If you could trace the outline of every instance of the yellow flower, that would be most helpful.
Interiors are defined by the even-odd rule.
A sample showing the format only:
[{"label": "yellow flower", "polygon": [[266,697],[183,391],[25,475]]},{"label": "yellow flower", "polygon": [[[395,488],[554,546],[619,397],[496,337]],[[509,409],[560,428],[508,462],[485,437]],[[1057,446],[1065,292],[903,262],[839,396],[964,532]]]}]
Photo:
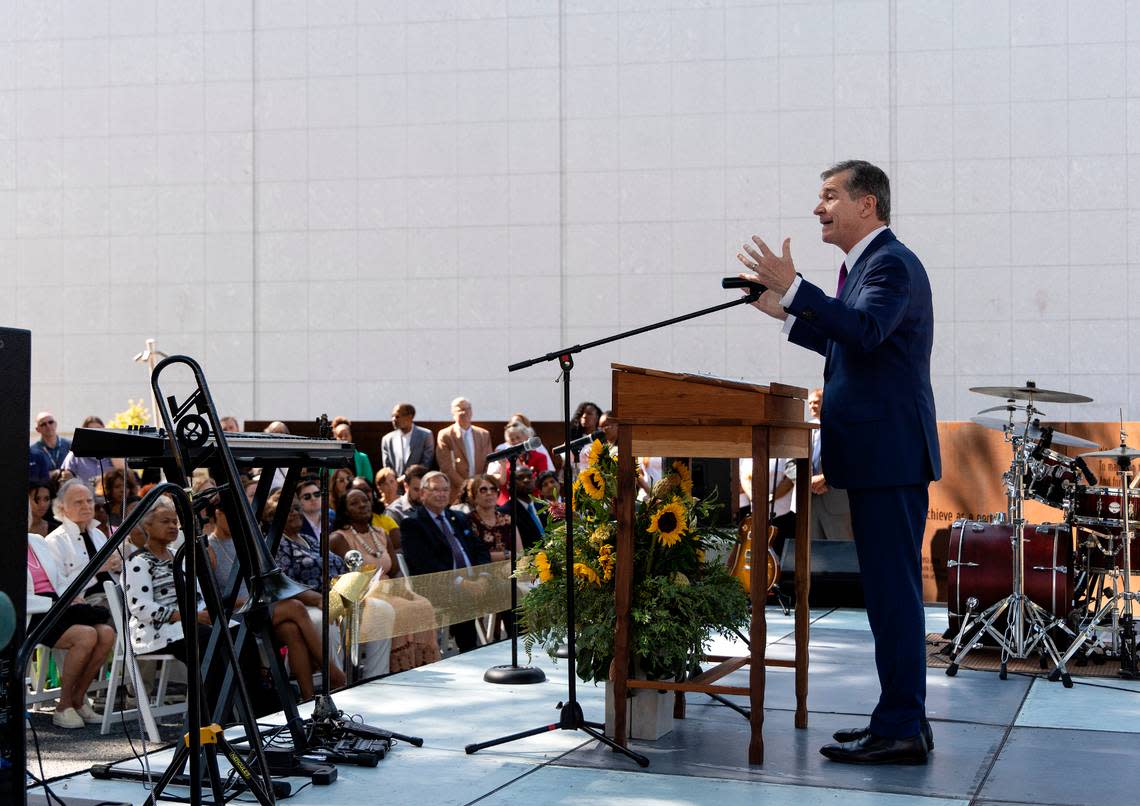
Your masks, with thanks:
[{"label": "yellow flower", "polygon": [[598,562],[602,569],[603,580],[609,582],[612,578],[614,569],[616,562],[616,558],[613,547],[607,544],[603,544],[599,549],[599,553]]},{"label": "yellow flower", "polygon": [[579,476],[579,480],[582,484],[583,488],[587,495],[596,500],[601,500],[605,493],[605,480],[600,471],[593,467],[588,467],[583,470]]},{"label": "yellow flower", "polygon": [[680,487],[685,496],[691,497],[693,493],[693,483],[691,473],[687,465],[679,461],[675,461],[672,466],[675,473],[678,477]]},{"label": "yellow flower", "polygon": [[612,534],[613,528],[612,524],[607,523],[599,526],[589,535],[589,542],[596,546],[601,546],[604,548]]},{"label": "yellow flower", "polygon": [[682,533],[686,527],[685,512],[684,507],[679,503],[674,501],[661,508],[652,517],[648,530],[657,534],[660,542],[669,548],[679,542]]},{"label": "yellow flower", "polygon": [[583,579],[597,586],[600,586],[601,581],[596,571],[587,564],[579,562],[574,564],[574,572],[575,576]]},{"label": "yellow flower", "polygon": [[553,575],[549,559],[545,552],[539,551],[534,558],[534,564],[538,571],[538,575],[540,582],[547,582],[553,579]]},{"label": "yellow flower", "polygon": [[606,451],[605,445],[599,440],[594,440],[589,449],[587,456],[587,465],[594,468]]},{"label": "yellow flower", "polygon": [[699,563],[705,563],[705,553],[703,549],[696,549],[696,557]]}]

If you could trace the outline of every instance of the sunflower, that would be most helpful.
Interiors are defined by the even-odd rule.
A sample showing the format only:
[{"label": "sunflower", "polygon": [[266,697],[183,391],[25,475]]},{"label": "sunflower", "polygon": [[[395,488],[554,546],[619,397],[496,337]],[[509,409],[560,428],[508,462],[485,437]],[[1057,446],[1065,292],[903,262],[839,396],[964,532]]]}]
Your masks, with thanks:
[{"label": "sunflower", "polygon": [[657,534],[661,543],[666,546],[672,546],[679,542],[682,533],[687,525],[684,508],[679,502],[674,501],[659,509],[653,516],[648,528],[650,532]]},{"label": "sunflower", "polygon": [[606,451],[605,445],[599,440],[595,439],[592,443],[588,451],[587,458],[587,463],[589,467],[596,467],[599,461]]},{"label": "sunflower", "polygon": [[599,526],[591,533],[588,539],[591,544],[597,546],[602,546],[607,543],[611,536],[613,531],[613,525],[608,523]]},{"label": "sunflower", "polygon": [[579,480],[582,484],[584,490],[587,495],[596,500],[601,500],[605,493],[605,481],[604,477],[600,471],[593,467],[588,467],[583,470],[579,476]]},{"label": "sunflower", "polygon": [[585,563],[574,563],[574,575],[587,581],[600,587],[601,581],[596,571],[591,567]]},{"label": "sunflower", "polygon": [[554,578],[550,562],[545,552],[541,551],[534,556],[534,564],[538,571],[538,575],[540,582],[547,582]]},{"label": "sunflower", "polygon": [[600,546],[598,560],[602,570],[603,580],[608,582],[612,579],[616,558],[613,547],[607,544]]},{"label": "sunflower", "polygon": [[692,497],[693,491],[693,483],[691,473],[689,467],[681,461],[675,461],[672,466],[673,470],[677,476],[680,487],[685,496]]}]

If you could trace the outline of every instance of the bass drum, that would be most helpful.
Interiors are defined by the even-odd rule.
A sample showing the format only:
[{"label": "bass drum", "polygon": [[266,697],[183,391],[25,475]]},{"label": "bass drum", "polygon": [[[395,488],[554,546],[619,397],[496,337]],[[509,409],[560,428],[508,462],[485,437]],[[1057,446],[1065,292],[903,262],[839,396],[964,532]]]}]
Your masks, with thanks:
[{"label": "bass drum", "polygon": [[[947,603],[951,632],[955,635],[960,627],[960,619],[967,613],[969,597],[977,598],[978,603],[973,612],[977,614],[1013,593],[1012,546],[1013,525],[972,521],[957,521],[952,524],[949,543]],[[1070,526],[1063,524],[1028,525],[1024,526],[1025,594],[1036,604],[1056,616],[1067,616],[1073,605],[1073,540]]]}]

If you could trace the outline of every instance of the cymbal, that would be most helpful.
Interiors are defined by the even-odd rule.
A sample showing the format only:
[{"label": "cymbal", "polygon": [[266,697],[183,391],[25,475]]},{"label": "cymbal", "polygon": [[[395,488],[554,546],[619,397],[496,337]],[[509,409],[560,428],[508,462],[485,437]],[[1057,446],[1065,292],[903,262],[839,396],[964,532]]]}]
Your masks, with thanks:
[{"label": "cymbal", "polygon": [[[1024,435],[1027,439],[1035,441],[1040,440],[1043,435],[1043,430],[1040,426],[1021,424],[1011,424],[1004,420],[997,418],[976,416],[971,418],[971,422],[991,430],[1004,431],[1011,428],[1017,435]],[[1097,447],[1097,443],[1059,431],[1054,430],[1051,444],[1079,448]]]},{"label": "cymbal", "polygon": [[1140,458],[1140,449],[1131,448],[1125,445],[1122,445],[1115,448],[1079,454],[1083,458],[1099,458],[1130,461]]},{"label": "cymbal", "polygon": [[1004,411],[1008,412],[1017,411],[1026,411],[1039,416],[1044,416],[1044,412],[1042,412],[1031,405],[1026,406],[1016,405],[1011,402],[1001,406],[996,406],[984,409],[978,412],[979,415],[997,411]]},{"label": "cymbal", "polygon": [[1043,389],[1039,388],[1031,382],[1027,382],[1027,386],[1019,387],[993,386],[977,387],[971,387],[970,391],[985,395],[1012,399],[1064,404],[1092,402],[1092,398],[1074,393]]}]

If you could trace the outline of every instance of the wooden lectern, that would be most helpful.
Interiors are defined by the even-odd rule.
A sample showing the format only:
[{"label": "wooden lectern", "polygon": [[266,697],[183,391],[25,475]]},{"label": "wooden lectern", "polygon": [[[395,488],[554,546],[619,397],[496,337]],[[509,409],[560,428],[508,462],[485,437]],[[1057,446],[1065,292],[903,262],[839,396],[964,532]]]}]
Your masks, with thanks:
[{"label": "wooden lectern", "polygon": [[[615,602],[616,615],[613,678],[616,742],[627,747],[627,690],[633,688],[750,696],[751,734],[748,752],[749,764],[763,764],[765,665],[795,668],[796,709],[794,723],[797,728],[807,727],[810,551],[810,539],[796,539],[795,661],[766,659],[766,581],[764,549],[768,526],[768,457],[794,458],[797,462],[797,537],[808,537],[810,496],[810,431],[817,426],[804,421],[805,389],[774,383],[769,386],[613,364],[612,401],[618,424],[618,530]],[[628,678],[634,545],[635,456],[676,456],[753,459],[752,498],[752,533],[755,537],[751,581],[752,619],[750,633],[751,655],[737,658],[710,656],[718,665],[685,682],[635,680]],[[718,685],[715,681],[749,664],[750,686]]]}]

